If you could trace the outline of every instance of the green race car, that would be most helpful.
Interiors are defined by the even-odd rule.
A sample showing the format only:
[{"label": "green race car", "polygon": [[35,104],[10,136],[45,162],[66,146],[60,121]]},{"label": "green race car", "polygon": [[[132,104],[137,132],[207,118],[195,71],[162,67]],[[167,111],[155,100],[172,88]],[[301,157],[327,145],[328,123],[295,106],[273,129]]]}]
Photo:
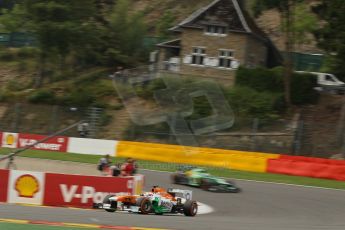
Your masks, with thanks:
[{"label": "green race car", "polygon": [[190,186],[199,187],[207,191],[218,192],[222,192],[237,193],[242,190],[236,186],[234,182],[218,177],[210,175],[205,169],[199,168],[186,167],[171,175],[173,184],[177,184],[188,185]]}]

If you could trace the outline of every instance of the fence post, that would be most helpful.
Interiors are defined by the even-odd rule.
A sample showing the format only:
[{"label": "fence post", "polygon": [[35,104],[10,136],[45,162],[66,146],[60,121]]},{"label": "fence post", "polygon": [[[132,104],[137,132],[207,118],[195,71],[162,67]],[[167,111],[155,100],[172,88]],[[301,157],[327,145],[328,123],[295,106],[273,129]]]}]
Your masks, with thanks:
[{"label": "fence post", "polygon": [[252,150],[255,151],[257,150],[257,135],[259,123],[259,119],[258,118],[254,118],[252,128]]},{"label": "fence post", "polygon": [[16,103],[15,105],[14,118],[12,122],[12,126],[11,128],[12,132],[19,132],[19,128],[20,114],[21,105],[20,103]]},{"label": "fence post", "polygon": [[300,154],[302,138],[303,134],[304,123],[303,120],[299,120],[298,123],[296,130],[294,134],[294,136],[292,152],[294,155],[298,155]]},{"label": "fence post", "polygon": [[49,133],[53,133],[57,128],[55,127],[57,127],[58,113],[59,107],[58,105],[54,105],[52,110],[51,123],[50,121]]}]

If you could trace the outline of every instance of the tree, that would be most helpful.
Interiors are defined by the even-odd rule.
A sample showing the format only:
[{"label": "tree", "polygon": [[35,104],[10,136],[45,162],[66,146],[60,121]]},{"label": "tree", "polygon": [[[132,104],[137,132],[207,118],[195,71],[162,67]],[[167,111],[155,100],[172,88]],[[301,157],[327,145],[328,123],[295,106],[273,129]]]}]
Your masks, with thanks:
[{"label": "tree", "polygon": [[318,15],[327,22],[323,28],[316,32],[320,47],[324,49],[329,52],[332,56],[331,70],[335,73],[341,76],[345,77],[345,68],[344,70],[345,62],[345,6],[344,1],[340,0],[335,0],[329,1],[323,0],[321,5],[316,8]]},{"label": "tree", "polygon": [[80,39],[93,31],[92,27],[93,23],[92,16],[95,9],[94,0],[75,0],[71,1],[59,0],[40,0],[30,1],[22,1],[15,5],[13,9],[7,11],[1,16],[0,21],[3,26],[9,30],[16,32],[20,30],[27,32],[33,35],[37,41],[37,45],[39,49],[39,58],[38,62],[39,70],[34,85],[36,88],[41,86],[46,75],[46,65],[49,57],[58,56],[60,63],[60,68],[63,69],[66,57],[70,54],[72,50],[76,45],[80,45],[84,40]]},{"label": "tree", "polygon": [[263,9],[277,8],[281,13],[282,19],[282,23],[281,27],[283,30],[285,38],[285,49],[286,55],[284,59],[284,95],[286,104],[289,105],[291,104],[291,76],[293,71],[292,60],[292,56],[291,52],[293,51],[294,41],[293,32],[292,28],[294,23],[294,19],[293,14],[296,0],[265,0],[263,1],[259,0],[256,5],[260,6],[254,9],[257,16]]},{"label": "tree", "polygon": [[116,63],[124,64],[126,63],[135,62],[141,58],[144,54],[143,41],[146,34],[146,26],[143,19],[143,15],[141,12],[135,13],[130,14],[130,0],[118,0],[115,5],[113,11],[110,16],[109,25],[109,45],[107,51],[109,62]]},{"label": "tree", "polygon": [[166,11],[162,16],[158,22],[156,28],[156,35],[159,37],[166,38],[170,36],[170,32],[167,30],[173,26],[176,18],[171,11]]}]

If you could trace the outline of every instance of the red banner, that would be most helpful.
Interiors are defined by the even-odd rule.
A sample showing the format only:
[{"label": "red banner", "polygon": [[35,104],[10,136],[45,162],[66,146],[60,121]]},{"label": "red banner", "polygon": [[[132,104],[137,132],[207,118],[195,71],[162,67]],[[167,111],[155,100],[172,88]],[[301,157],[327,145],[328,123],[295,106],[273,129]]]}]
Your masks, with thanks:
[{"label": "red banner", "polygon": [[9,170],[0,169],[0,202],[7,202],[8,183],[9,181]]},{"label": "red banner", "polygon": [[[43,143],[36,144],[32,149],[41,150],[55,151],[62,152],[67,152],[68,141],[68,137],[58,136],[57,136],[50,139]],[[47,136],[32,134],[19,134],[18,141],[18,148],[26,147],[27,146],[35,143],[40,140],[41,140]]]},{"label": "red banner", "polygon": [[43,205],[58,206],[91,207],[93,203],[101,203],[106,195],[124,193],[128,194],[133,192],[133,177],[106,177],[90,176],[72,175],[58,174],[46,173],[46,179]]},{"label": "red banner", "polygon": [[318,178],[333,179],[338,180],[345,181],[345,165],[338,165],[324,164],[308,162],[300,161],[295,161],[279,159],[268,159],[268,165],[267,172],[271,173],[284,174],[298,176],[313,177]]},{"label": "red banner", "polygon": [[280,155],[279,159],[285,160],[296,161],[304,162],[319,163],[323,164],[340,165],[345,165],[345,161],[343,160],[328,159],[312,157],[296,156],[284,155]]}]

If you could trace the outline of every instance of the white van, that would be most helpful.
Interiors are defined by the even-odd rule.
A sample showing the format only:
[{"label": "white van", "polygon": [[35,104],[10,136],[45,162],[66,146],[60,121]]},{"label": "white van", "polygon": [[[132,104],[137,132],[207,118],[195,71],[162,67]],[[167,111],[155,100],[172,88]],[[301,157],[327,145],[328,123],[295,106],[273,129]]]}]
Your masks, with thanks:
[{"label": "white van", "polygon": [[296,73],[312,74],[316,76],[317,78],[317,82],[318,86],[317,90],[327,92],[339,94],[343,94],[345,91],[345,84],[344,82],[339,80],[335,75],[328,73],[314,72],[296,71]]}]

